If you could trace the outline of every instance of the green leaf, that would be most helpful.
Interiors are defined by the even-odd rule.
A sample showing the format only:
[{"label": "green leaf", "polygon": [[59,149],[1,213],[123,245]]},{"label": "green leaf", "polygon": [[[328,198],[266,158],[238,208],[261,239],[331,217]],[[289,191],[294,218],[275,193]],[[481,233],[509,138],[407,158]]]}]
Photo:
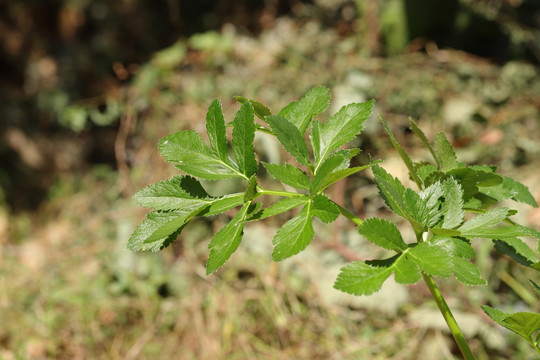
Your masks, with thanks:
[{"label": "green leaf", "polygon": [[296,126],[286,119],[278,115],[273,115],[266,118],[276,136],[286,150],[296,158],[298,162],[306,166],[310,165],[309,155],[307,147],[302,135]]},{"label": "green leaf", "polygon": [[494,186],[502,182],[502,176],[486,171],[481,167],[477,169],[470,167],[465,168],[463,167],[451,170],[447,173],[455,178],[462,187],[464,194],[463,196],[464,200],[468,200],[474,196],[479,192],[479,187],[486,186]]},{"label": "green leaf", "polygon": [[407,245],[403,240],[401,234],[395,225],[390,221],[378,218],[371,218],[365,220],[358,228],[359,233],[375,244],[384,248],[387,249],[401,252],[407,249]]},{"label": "green leaf", "polygon": [[402,284],[413,284],[417,282],[423,277],[417,265],[413,262],[408,260],[405,255],[401,255],[394,263],[394,268],[393,268],[395,275],[395,282]]},{"label": "green leaf", "polygon": [[530,280],[529,280],[532,286],[537,293],[538,294],[540,295],[540,286],[535,283],[534,281]]},{"label": "green leaf", "polygon": [[265,117],[271,115],[271,112],[266,106],[259,102],[254,100],[239,96],[234,96],[234,97],[239,103],[243,105],[244,103],[249,102],[252,104],[255,114],[258,117],[262,120],[266,122]]},{"label": "green leaf", "polygon": [[182,209],[188,211],[192,211],[212,202],[213,198],[208,195],[197,180],[188,176],[176,176],[171,179],[156,183],[140,190],[134,196],[135,201],[141,206],[148,207],[158,210],[167,210]]},{"label": "green leaf", "polygon": [[440,172],[434,165],[430,164],[418,164],[417,170],[416,170],[418,175],[426,187],[434,183],[444,176],[444,173]]},{"label": "green leaf", "polygon": [[480,306],[484,311],[493,321],[502,326],[505,327],[504,323],[504,319],[510,315],[509,313],[506,313],[502,311],[485,305]]},{"label": "green leaf", "polygon": [[398,179],[393,177],[389,174],[380,166],[377,165],[372,167],[373,174],[381,196],[389,207],[397,214],[403,217],[407,217],[407,213],[406,206],[403,200],[406,189],[405,188]]},{"label": "green leaf", "polygon": [[504,220],[507,216],[508,212],[508,208],[504,207],[501,207],[489,210],[482,214],[476,216],[470,220],[464,223],[459,229],[462,233],[468,233],[473,232],[477,230],[483,230],[487,227],[493,226],[498,224]]},{"label": "green leaf", "polygon": [[526,186],[508,177],[503,177],[502,183],[498,184],[494,186],[484,187],[479,187],[479,190],[483,193],[499,201],[505,200],[509,198],[525,203],[534,207],[538,207],[538,205]]},{"label": "green leaf", "polygon": [[489,317],[498,324],[514,332],[529,342],[532,346],[537,347],[536,340],[532,338],[532,335],[540,329],[540,314],[528,312],[520,312],[512,314],[506,313],[497,309],[485,305],[481,307]]},{"label": "green leaf", "polygon": [[192,130],[188,130],[169,135],[163,138],[159,145],[159,151],[166,161],[178,164],[177,167],[181,170],[189,174],[209,180],[215,180],[236,177],[244,177],[242,174],[221,159],[210,149],[205,145],[201,136],[196,132]]},{"label": "green leaf", "polygon": [[280,164],[274,164],[262,162],[263,165],[270,174],[277,180],[283,183],[293,187],[297,189],[309,189],[311,182],[309,178],[306,173],[296,167],[289,164],[282,165]]},{"label": "green leaf", "polygon": [[501,254],[507,255],[513,259],[517,262],[525,266],[530,266],[535,263],[539,261],[536,255],[521,239],[514,237],[509,237],[505,238],[501,238],[500,240],[494,240],[495,249]]},{"label": "green leaf", "polygon": [[206,128],[210,141],[211,147],[219,159],[220,159],[224,162],[232,165],[228,152],[228,146],[226,136],[226,127],[221,104],[219,100],[215,99],[209,107],[206,118]]},{"label": "green leaf", "polygon": [[408,214],[407,218],[410,220],[412,219],[422,227],[420,229],[416,224],[412,223],[416,230],[420,231],[424,231],[432,227],[437,223],[438,223],[442,215],[441,211],[439,209],[439,204],[438,199],[442,193],[440,190],[440,183],[436,183],[438,191],[434,193],[434,186],[427,188],[428,192],[423,191],[420,195],[408,188],[407,188],[403,197],[403,201],[406,207],[406,214]]},{"label": "green leaf", "polygon": [[253,216],[250,220],[259,220],[280,214],[286,212],[295,208],[299,206],[307,204],[311,199],[307,196],[300,196],[296,197],[292,197],[283,199],[255,214]]},{"label": "green leaf", "polygon": [[444,201],[442,205],[443,219],[441,226],[444,228],[452,229],[462,224],[464,219],[463,200],[463,192],[460,186],[455,179],[451,178],[443,182],[442,186]]},{"label": "green leaf", "polygon": [[[312,141],[314,144],[314,151],[317,162],[317,166],[334,150],[348,142],[358,135],[363,128],[363,123],[370,115],[373,109],[374,103],[374,99],[364,103],[352,103],[341,108],[337,113],[332,116],[324,126],[316,125],[316,134],[313,134]],[[317,144],[314,143],[318,140]]]},{"label": "green leaf", "polygon": [[339,208],[330,200],[325,196],[319,193],[313,200],[313,207],[312,214],[317,217],[322,221],[326,223],[330,223],[336,220],[340,214]]},{"label": "green leaf", "polygon": [[188,222],[191,217],[192,211],[188,210],[178,210],[169,212],[152,212],[147,215],[147,219],[140,223],[135,231],[131,236],[128,242],[128,249],[135,251],[158,251],[168,246],[171,242],[175,240],[184,225]]},{"label": "green leaf", "polygon": [[310,193],[315,194],[323,190],[323,185],[334,170],[338,169],[342,164],[343,162],[347,160],[346,156],[342,153],[334,153],[324,161],[316,171],[310,186]]},{"label": "green leaf", "polygon": [[450,276],[453,272],[453,268],[451,262],[449,261],[450,255],[444,246],[437,246],[437,244],[428,243],[424,242],[425,243],[420,243],[416,246],[410,248],[406,253],[407,259],[415,263],[421,270],[427,274],[444,278]]},{"label": "green leaf", "polygon": [[298,102],[294,102],[288,105],[280,111],[279,115],[287,119],[298,128],[301,134],[305,133],[314,116],[320,114],[328,107],[330,99],[330,95],[329,91],[326,87],[320,86],[312,89]]},{"label": "green leaf", "polygon": [[503,326],[516,333],[525,339],[532,341],[532,336],[536,331],[540,330],[540,313],[524,312],[519,312],[510,315],[503,320],[505,324]]},{"label": "green leaf", "polygon": [[244,193],[237,193],[223,196],[218,198],[213,198],[211,203],[200,212],[196,215],[201,216],[210,216],[218,214],[227,211],[244,203]]},{"label": "green leaf", "polygon": [[417,185],[420,186],[422,183],[416,172],[416,170],[411,159],[409,155],[402,146],[398,143],[393,134],[390,128],[384,119],[380,115],[380,119],[382,123],[384,128],[388,135],[393,146],[400,156],[402,160],[406,166],[408,170],[410,175]]},{"label": "green leaf", "polygon": [[485,280],[481,278],[480,272],[477,266],[473,264],[468,260],[463,258],[457,257],[452,257],[451,259],[453,266],[453,271],[456,278],[461,282],[467,285],[485,285],[487,284]]},{"label": "green leaf", "polygon": [[306,248],[311,242],[314,236],[314,233],[312,223],[312,205],[310,201],[300,212],[297,216],[286,222],[277,232],[273,240],[274,247],[272,256],[275,261],[280,261],[298,253]]},{"label": "green leaf", "polygon": [[312,148],[315,159],[315,163],[319,165],[321,153],[321,133],[323,126],[322,122],[318,121],[314,121],[312,125],[311,132],[311,134],[309,135]]},{"label": "green leaf", "polygon": [[257,172],[257,164],[254,152],[253,143],[256,127],[255,128],[253,108],[250,102],[245,102],[238,111],[233,121],[232,145],[239,171],[246,176],[247,179]]},{"label": "green leaf", "polygon": [[444,133],[441,132],[437,134],[435,141],[435,152],[437,156],[440,161],[440,167],[443,172],[446,172],[457,168],[462,166],[462,164],[458,162],[456,155],[452,146],[446,137]]},{"label": "green leaf", "polygon": [[256,175],[252,175],[254,176],[251,176],[246,187],[245,193],[244,196],[244,202],[251,202],[255,197],[257,193],[257,179]]},{"label": "green leaf", "polygon": [[461,231],[461,236],[468,238],[480,238],[501,239],[517,237],[528,236],[534,236],[538,238],[539,235],[538,232],[532,229],[518,225],[513,225],[509,226],[494,228],[479,228],[465,231]]},{"label": "green leaf", "polygon": [[206,266],[206,274],[208,275],[214,272],[222,266],[237,249],[242,239],[244,226],[244,220],[246,219],[250,205],[250,203],[246,203],[238,212],[229,223],[222,228],[214,237],[209,244],[210,254]]},{"label": "green leaf", "polygon": [[350,294],[359,295],[369,295],[378,291],[379,291],[383,284],[393,272],[393,267],[381,267],[371,266],[361,261],[354,261],[342,267],[338,276],[334,284],[334,288]]},{"label": "green leaf", "polygon": [[438,166],[441,167],[441,162],[438,157],[436,153],[432,147],[429,141],[424,133],[418,126],[416,122],[410,117],[409,118],[409,127],[414,134],[421,140],[425,147],[429,150]]},{"label": "green leaf", "polygon": [[370,163],[370,164],[363,166],[348,168],[335,171],[326,177],[326,179],[320,188],[323,190],[342,179],[354,174],[360,171],[364,170],[381,162],[382,161],[378,160]]},{"label": "green leaf", "polygon": [[470,259],[476,256],[476,254],[473,248],[468,241],[459,238],[443,236],[435,236],[430,239],[430,243],[431,243],[439,247],[443,247],[447,253],[451,254],[452,257],[459,257],[467,259]]}]

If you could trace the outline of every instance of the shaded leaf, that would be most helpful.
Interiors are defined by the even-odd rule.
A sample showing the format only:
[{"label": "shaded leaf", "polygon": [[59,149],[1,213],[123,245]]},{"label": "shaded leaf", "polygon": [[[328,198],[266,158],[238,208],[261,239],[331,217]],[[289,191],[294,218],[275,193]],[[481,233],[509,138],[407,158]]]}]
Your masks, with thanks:
[{"label": "shaded leaf", "polygon": [[256,175],[252,175],[248,181],[245,192],[244,197],[244,202],[251,202],[255,197],[257,193],[257,179]]},{"label": "shaded leaf", "polygon": [[506,238],[502,238],[499,240],[494,240],[495,249],[500,253],[508,256],[517,262],[525,266],[530,266],[535,263],[538,262],[538,258],[534,252],[520,239],[515,237],[510,237]]},{"label": "shaded leaf", "polygon": [[257,101],[240,96],[234,96],[234,97],[239,103],[243,105],[244,103],[249,102],[252,104],[254,111],[255,115],[261,119],[261,120],[266,121],[264,117],[271,115],[271,111],[264,105],[261,103]]}]

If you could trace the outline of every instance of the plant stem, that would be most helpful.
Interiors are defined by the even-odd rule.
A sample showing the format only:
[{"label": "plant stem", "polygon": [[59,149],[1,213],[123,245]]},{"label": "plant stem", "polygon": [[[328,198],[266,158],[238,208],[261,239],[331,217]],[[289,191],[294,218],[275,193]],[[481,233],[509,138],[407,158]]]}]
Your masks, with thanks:
[{"label": "plant stem", "polygon": [[358,225],[362,225],[364,221],[340,205],[332,201],[339,209],[340,213],[344,216],[350,220],[354,223]]},{"label": "plant stem", "polygon": [[294,197],[305,196],[304,194],[298,193],[289,192],[285,191],[269,190],[258,188],[257,191],[255,198],[264,195],[282,196],[287,197]]},{"label": "plant stem", "polygon": [[475,358],[472,352],[467,343],[465,338],[454,317],[452,313],[433,278],[429,275],[423,273],[423,278],[429,289],[436,303],[448,326],[463,356],[467,360],[474,360]]}]

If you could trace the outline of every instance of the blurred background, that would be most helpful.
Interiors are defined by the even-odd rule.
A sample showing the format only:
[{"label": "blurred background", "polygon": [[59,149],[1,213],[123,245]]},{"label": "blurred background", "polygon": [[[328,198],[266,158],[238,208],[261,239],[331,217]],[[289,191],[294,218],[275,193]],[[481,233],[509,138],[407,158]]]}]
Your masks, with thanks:
[{"label": "blurred background", "polygon": [[[352,224],[339,220],[332,225],[316,224],[316,239],[305,253],[279,264],[271,262],[271,238],[287,217],[247,227],[242,246],[226,266],[210,278],[203,275],[209,239],[228,219],[227,215],[195,221],[186,228],[176,242],[161,253],[130,253],[126,248],[128,237],[147,213],[130,198],[137,189],[175,174],[175,168],[158,157],[156,146],[161,137],[186,128],[204,132],[206,108],[215,97],[220,98],[228,121],[238,108],[234,94],[259,100],[276,112],[318,84],[331,88],[332,108],[321,116],[323,120],[346,103],[377,99],[377,109],[416,161],[429,157],[407,130],[408,116],[415,118],[431,139],[439,130],[447,133],[463,162],[497,164],[500,172],[525,183],[540,203],[540,3],[536,0],[309,0],[225,0],[221,1],[145,0],[77,0],[35,1],[0,1],[0,359],[452,359],[459,356],[440,316],[423,284],[406,287],[388,281],[379,294],[364,299],[346,295],[331,288],[339,267],[351,259],[378,257],[377,250],[360,237]],[[451,279],[439,281],[478,359],[534,359],[533,350],[523,341],[487,320],[479,305],[488,304],[506,311],[540,311],[540,304],[527,283],[537,275],[494,252],[492,243],[476,242],[477,262],[489,286],[468,288]],[[390,217],[367,170],[329,189],[332,197],[362,218],[374,216]],[[370,154],[385,160],[383,167],[406,182],[408,175],[374,117],[354,144],[365,150],[356,160],[365,164]],[[513,203],[519,221],[540,230],[540,210]],[[260,156],[278,162],[283,154],[280,148],[258,137],[256,143]],[[236,183],[205,183],[210,194],[236,190]]]}]

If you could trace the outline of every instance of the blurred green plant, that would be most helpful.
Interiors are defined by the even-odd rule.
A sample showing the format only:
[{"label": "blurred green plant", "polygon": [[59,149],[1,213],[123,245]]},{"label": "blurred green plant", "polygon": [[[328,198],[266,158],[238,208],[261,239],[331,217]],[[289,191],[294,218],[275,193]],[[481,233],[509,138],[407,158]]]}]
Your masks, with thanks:
[{"label": "blurred green plant", "polygon": [[[199,133],[192,130],[184,130],[163,138],[159,145],[159,154],[186,174],[148,186],[137,193],[135,199],[139,205],[153,209],[128,240],[128,249],[160,251],[174,241],[189,221],[197,217],[207,217],[240,207],[235,216],[209,242],[210,253],[206,266],[207,276],[219,269],[239,247],[246,224],[298,209],[294,217],[285,223],[274,236],[272,258],[276,261],[284,260],[304,250],[314,239],[313,217],[329,224],[342,215],[358,226],[358,232],[371,242],[397,254],[385,259],[352,262],[342,268],[334,284],[335,288],[354,295],[369,295],[380,290],[384,282],[394,273],[396,283],[415,284],[423,278],[465,359],[474,359],[473,355],[454,317],[434,279],[453,277],[467,285],[485,285],[477,266],[470,261],[476,254],[470,242],[477,238],[491,239],[496,250],[533,269],[540,269],[539,257],[520,237],[540,237],[539,231],[516,224],[510,217],[517,212],[506,207],[493,207],[509,198],[534,206],[538,206],[526,187],[513,179],[497,174],[494,166],[468,166],[458,160],[452,146],[443,133],[437,135],[433,145],[414,121],[410,119],[410,128],[432,155],[435,163],[421,162],[416,164],[397,141],[385,121],[381,120],[391,142],[405,164],[419,191],[408,188],[378,165],[381,161],[373,161],[363,166],[350,167],[351,161],[361,150],[357,148],[341,149],[361,132],[374,107],[374,101],[350,104],[343,107],[324,124],[313,118],[329,107],[330,91],[324,87],[315,87],[299,101],[290,103],[276,114],[259,102],[242,97],[236,97],[241,106],[232,122],[226,124],[220,101],[215,99],[209,107],[206,119],[206,128],[210,144],[209,148]],[[324,192],[331,184],[370,167],[381,196],[392,211],[409,222],[415,234],[414,242],[405,242],[395,223],[381,218],[361,219],[326,196]],[[256,130],[273,135],[296,160],[297,164],[258,162],[254,152],[253,143]],[[245,191],[221,196],[211,196],[196,178],[208,180],[237,179],[245,181]],[[521,335],[530,335],[539,329],[540,323],[521,316],[509,318],[498,313],[493,319],[514,331],[519,325]],[[264,189],[258,183],[260,163],[273,178],[296,191],[288,191]],[[283,198],[265,207],[258,199],[265,196]],[[232,154],[226,136],[226,126],[232,127]],[[476,216],[465,220],[466,211]],[[309,128],[309,144],[304,140]],[[263,123],[255,122],[257,116]]]}]

